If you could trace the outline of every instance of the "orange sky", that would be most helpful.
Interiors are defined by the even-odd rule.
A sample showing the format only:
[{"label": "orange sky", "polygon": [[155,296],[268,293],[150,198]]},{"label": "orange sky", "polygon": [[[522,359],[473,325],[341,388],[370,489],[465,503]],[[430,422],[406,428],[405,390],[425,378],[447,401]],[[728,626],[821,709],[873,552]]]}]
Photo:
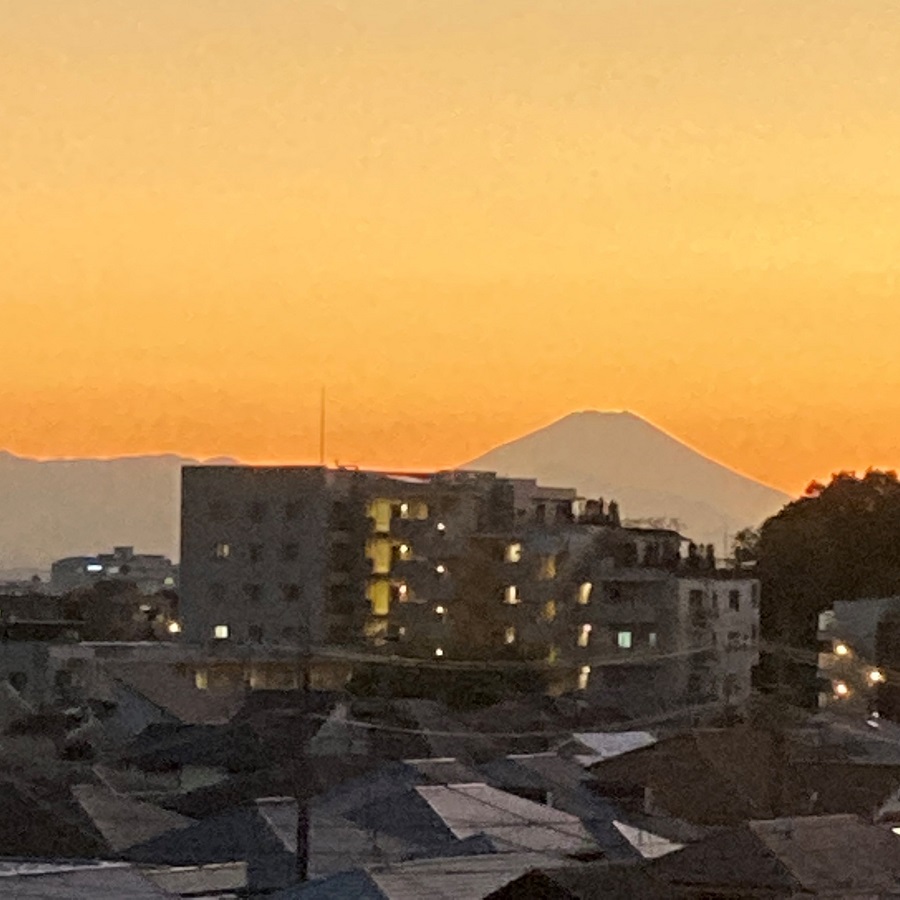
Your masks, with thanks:
[{"label": "orange sky", "polygon": [[577,408],[632,409],[728,465],[792,492],[836,469],[900,465],[900,300],[896,278],[900,255],[900,106],[900,12],[894,0],[332,0],[77,0],[0,0],[0,320],[2,443],[16,453],[46,456],[172,451],[270,461],[316,458],[319,384],[330,387],[329,459],[349,463],[417,467],[451,466]]}]

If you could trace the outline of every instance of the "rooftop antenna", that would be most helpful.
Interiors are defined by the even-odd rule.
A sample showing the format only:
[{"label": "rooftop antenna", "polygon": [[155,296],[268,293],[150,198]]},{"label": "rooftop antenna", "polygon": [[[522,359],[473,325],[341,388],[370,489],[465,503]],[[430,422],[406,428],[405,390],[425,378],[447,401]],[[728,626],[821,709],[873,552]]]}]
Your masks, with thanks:
[{"label": "rooftop antenna", "polygon": [[325,467],[325,440],[326,418],[326,393],[324,385],[321,389],[320,406],[320,465]]}]

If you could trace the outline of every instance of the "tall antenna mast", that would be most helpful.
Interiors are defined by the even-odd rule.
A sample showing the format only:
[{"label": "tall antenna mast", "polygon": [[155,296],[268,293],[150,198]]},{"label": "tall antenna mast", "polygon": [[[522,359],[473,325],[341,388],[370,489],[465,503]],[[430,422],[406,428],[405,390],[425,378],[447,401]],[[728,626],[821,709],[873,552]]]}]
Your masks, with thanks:
[{"label": "tall antenna mast", "polygon": [[320,465],[325,466],[325,441],[326,419],[326,396],[325,387],[321,387],[320,410]]}]

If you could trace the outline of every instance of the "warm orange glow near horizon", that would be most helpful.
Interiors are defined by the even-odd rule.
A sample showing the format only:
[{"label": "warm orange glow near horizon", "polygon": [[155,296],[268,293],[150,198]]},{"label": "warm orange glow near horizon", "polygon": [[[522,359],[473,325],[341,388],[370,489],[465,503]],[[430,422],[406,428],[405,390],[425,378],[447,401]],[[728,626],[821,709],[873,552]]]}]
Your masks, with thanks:
[{"label": "warm orange glow near horizon", "polygon": [[328,462],[424,469],[453,466],[579,408],[630,409],[719,461],[792,494],[840,469],[900,466],[898,246],[900,242],[900,171],[893,158],[900,136],[897,4],[883,0],[751,0],[747,3],[598,0],[255,0],[159,0],[138,6],[125,0],[0,0],[0,144],[0,320],[3,326],[2,445],[16,453],[46,457],[170,452],[268,462],[317,460],[320,385],[328,386]]}]

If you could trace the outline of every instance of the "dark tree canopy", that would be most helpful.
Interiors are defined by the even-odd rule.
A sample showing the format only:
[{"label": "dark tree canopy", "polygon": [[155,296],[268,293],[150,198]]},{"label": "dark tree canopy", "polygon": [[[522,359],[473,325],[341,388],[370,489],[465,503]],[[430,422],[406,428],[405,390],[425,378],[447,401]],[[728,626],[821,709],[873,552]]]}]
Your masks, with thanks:
[{"label": "dark tree canopy", "polygon": [[815,632],[817,614],[835,602],[900,593],[900,484],[894,471],[869,470],[862,477],[845,471],[834,476],[828,486],[813,482],[803,497],[791,503],[762,525],[757,546],[752,548],[758,559],[758,573],[764,587],[760,621],[765,639],[806,644]]}]

